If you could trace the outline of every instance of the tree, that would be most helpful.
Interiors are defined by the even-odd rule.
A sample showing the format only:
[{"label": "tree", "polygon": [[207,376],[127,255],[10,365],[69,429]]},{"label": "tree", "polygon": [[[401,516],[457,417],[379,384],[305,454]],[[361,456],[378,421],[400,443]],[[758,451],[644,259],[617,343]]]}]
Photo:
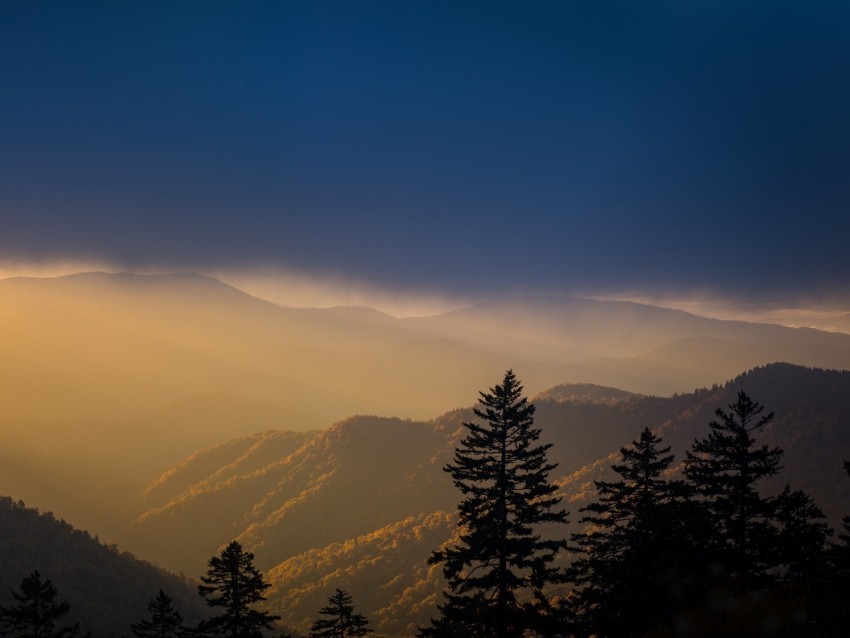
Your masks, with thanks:
[{"label": "tree", "polygon": [[148,602],[147,608],[151,615],[151,620],[141,620],[130,625],[134,635],[140,638],[165,638],[171,636],[177,636],[183,634],[183,616],[173,608],[172,599],[160,589],[158,595]]},{"label": "tree", "polygon": [[[850,624],[850,514],[842,518],[842,530],[838,535],[838,542],[832,543],[829,552],[831,570],[830,575],[821,591],[819,620],[820,636],[846,636],[847,628]],[[850,476],[850,462],[844,460],[844,468]]]},{"label": "tree", "polygon": [[694,518],[686,514],[688,489],[683,481],[665,478],[674,460],[669,447],[660,448],[661,438],[645,428],[638,439],[620,450],[621,462],[611,467],[621,478],[617,481],[595,481],[599,500],[580,509],[585,513],[580,522],[588,526],[586,531],[572,535],[573,544],[580,554],[571,567],[570,577],[579,587],[571,604],[578,619],[577,630],[584,635],[607,636],[640,635],[670,618],[675,608],[691,593],[687,591],[692,581],[693,565],[699,558],[698,541],[693,538],[695,530],[687,524]]},{"label": "tree", "polygon": [[329,604],[320,610],[318,614],[329,617],[317,619],[311,626],[309,638],[352,638],[364,636],[373,631],[368,628],[369,621],[362,614],[354,612],[351,596],[343,590],[337,588],[334,595],[328,598]]},{"label": "tree", "polygon": [[272,629],[272,623],[280,618],[269,613],[256,610],[250,606],[265,600],[264,591],[270,587],[263,579],[261,574],[253,565],[254,554],[244,551],[239,542],[233,541],[221,553],[219,557],[214,556],[209,560],[207,575],[201,578],[203,584],[199,586],[199,594],[205,598],[209,606],[223,608],[221,614],[201,623],[198,629],[201,633],[217,636],[228,636],[232,638],[255,638],[263,635],[260,629]]},{"label": "tree", "polygon": [[711,431],[707,439],[694,441],[692,451],[686,453],[684,472],[689,482],[703,499],[705,507],[716,526],[715,532],[717,557],[732,576],[746,588],[764,578],[766,569],[775,564],[778,540],[773,525],[777,504],[776,500],[762,497],[757,488],[759,481],[778,473],[782,450],[765,445],[757,446],[754,436],[773,420],[773,413],[761,416],[764,408],[741,391],[736,402],[729,405],[729,414],[717,407],[716,414],[720,419],[710,422]]},{"label": "tree", "polygon": [[[842,530],[838,537],[842,544],[834,546],[835,560],[838,570],[850,579],[850,515],[845,515],[842,520]],[[850,476],[850,461],[844,461],[844,469]]]},{"label": "tree", "polygon": [[811,579],[819,576],[826,567],[827,559],[827,541],[833,532],[825,521],[825,516],[810,497],[803,490],[791,491],[790,486],[786,485],[785,489],[776,499],[776,519],[780,527],[779,538],[779,561],[788,568],[788,579]]},{"label": "tree", "polygon": [[12,591],[15,604],[7,608],[0,606],[0,625],[11,638],[64,638],[76,635],[79,630],[79,622],[56,630],[56,622],[69,611],[69,602],[56,602],[57,590],[50,579],[42,581],[40,573],[36,570],[30,576],[23,579],[20,586],[20,593]]},{"label": "tree", "polygon": [[522,394],[523,388],[512,371],[508,370],[501,385],[491,388],[489,393],[480,392],[479,405],[473,412],[483,423],[465,422],[466,434],[455,451],[453,462],[444,467],[463,496],[458,506],[458,543],[434,552],[429,559],[430,564],[442,563],[448,586],[443,604],[439,606],[440,616],[427,628],[419,630],[422,636],[464,635],[503,638],[521,636],[527,630],[543,631],[551,620],[552,607],[544,591],[546,585],[564,582],[564,573],[552,564],[558,553],[567,547],[566,539],[544,540],[536,528],[543,523],[567,523],[567,512],[559,507],[561,498],[555,495],[557,487],[549,482],[548,475],[557,465],[547,462],[547,453],[552,444],[538,444],[541,431],[533,427],[534,406]]}]

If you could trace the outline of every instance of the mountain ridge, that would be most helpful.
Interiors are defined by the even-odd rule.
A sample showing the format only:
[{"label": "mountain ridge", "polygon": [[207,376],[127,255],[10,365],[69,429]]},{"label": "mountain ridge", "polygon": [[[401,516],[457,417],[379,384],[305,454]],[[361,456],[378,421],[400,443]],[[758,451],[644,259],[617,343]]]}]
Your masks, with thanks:
[{"label": "mountain ridge", "polygon": [[[275,594],[269,605],[293,627],[307,626],[309,609],[335,582],[361,594],[362,610],[388,635],[412,635],[410,628],[427,620],[440,591],[440,572],[424,564],[429,553],[449,538],[457,493],[442,468],[451,458],[465,421],[475,418],[470,407],[450,411],[427,423],[374,417],[350,417],[315,435],[295,454],[270,464],[269,483],[249,498],[254,473],[248,473],[225,489],[241,484],[242,512],[251,512],[225,528],[256,554],[258,564],[269,572]],[[646,426],[661,434],[680,462],[693,440],[706,435],[716,407],[725,408],[742,388],[778,416],[763,436],[764,442],[785,448],[784,472],[761,487],[765,493],[779,493],[786,482],[811,494],[835,525],[850,508],[850,488],[843,473],[841,450],[850,448],[850,372],[823,370],[785,364],[773,364],[747,371],[719,385],[671,397],[630,396],[623,400],[605,402],[586,392],[567,399],[556,395],[536,400],[535,426],[542,428],[542,441],[553,444],[550,458],[559,465],[553,477],[576,522],[577,509],[595,497],[592,481],[610,479],[610,466],[620,447],[629,444]],[[133,547],[137,537],[188,535],[172,524],[181,519],[208,530],[209,521],[201,519],[189,500],[176,500],[172,505],[184,514],[156,519],[158,527],[145,520],[131,530],[124,544]],[[228,501],[212,492],[209,496],[219,509]]]}]

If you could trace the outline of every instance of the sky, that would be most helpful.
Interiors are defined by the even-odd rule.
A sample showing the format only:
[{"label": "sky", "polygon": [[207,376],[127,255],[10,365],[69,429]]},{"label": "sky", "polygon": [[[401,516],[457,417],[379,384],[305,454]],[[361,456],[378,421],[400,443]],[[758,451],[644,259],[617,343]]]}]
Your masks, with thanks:
[{"label": "sky", "polygon": [[472,298],[521,290],[581,294],[706,295],[781,303],[850,302],[850,2],[671,0],[663,2],[550,1],[522,2],[313,1],[261,2],[49,2],[9,0],[0,6],[0,271],[20,273],[91,266],[140,271],[193,270],[278,286],[320,284],[327,293],[364,289],[405,296]]}]

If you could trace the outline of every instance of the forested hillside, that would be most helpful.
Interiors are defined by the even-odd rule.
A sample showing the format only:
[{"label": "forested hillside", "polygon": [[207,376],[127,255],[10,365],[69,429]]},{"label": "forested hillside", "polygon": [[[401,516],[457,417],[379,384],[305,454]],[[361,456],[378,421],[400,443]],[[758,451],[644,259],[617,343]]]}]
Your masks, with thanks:
[{"label": "forested hillside", "polygon": [[38,570],[43,578],[52,580],[58,591],[57,600],[70,602],[70,610],[67,617],[70,624],[79,619],[83,633],[90,631],[93,638],[111,638],[130,634],[130,624],[147,615],[146,604],[161,589],[168,593],[187,621],[193,623],[208,615],[203,600],[198,597],[196,584],[182,577],[174,575],[105,544],[48,513],[42,513],[8,497],[1,497],[0,505],[0,605],[6,606],[12,602],[11,592],[18,588],[23,578]]}]

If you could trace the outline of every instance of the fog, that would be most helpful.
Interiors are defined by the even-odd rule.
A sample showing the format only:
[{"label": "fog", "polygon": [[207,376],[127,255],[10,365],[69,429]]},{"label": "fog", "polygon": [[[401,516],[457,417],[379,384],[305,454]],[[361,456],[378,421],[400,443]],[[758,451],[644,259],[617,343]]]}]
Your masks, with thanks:
[{"label": "fog", "polygon": [[[313,288],[307,278],[257,278],[251,291],[295,304],[332,306],[325,308],[285,308],[200,274],[154,275],[92,273],[51,278],[15,278],[0,280],[0,354],[4,362],[0,380],[0,425],[10,446],[28,446],[46,452],[115,460],[129,471],[148,477],[202,446],[267,429],[319,429],[357,413],[426,420],[471,403],[501,370],[515,368],[531,395],[563,382],[590,382],[645,394],[668,395],[723,381],[750,367],[778,360],[832,368],[850,368],[850,336],[701,318],[682,312],[622,301],[604,301],[553,295],[511,295],[457,308],[468,299],[400,294],[329,280]],[[813,312],[781,315],[775,308],[770,318],[829,320],[838,325],[839,316]],[[339,307],[346,303],[383,303],[385,312],[421,312],[427,316],[400,318],[365,307]],[[752,309],[742,309],[737,318],[752,318]]]}]

